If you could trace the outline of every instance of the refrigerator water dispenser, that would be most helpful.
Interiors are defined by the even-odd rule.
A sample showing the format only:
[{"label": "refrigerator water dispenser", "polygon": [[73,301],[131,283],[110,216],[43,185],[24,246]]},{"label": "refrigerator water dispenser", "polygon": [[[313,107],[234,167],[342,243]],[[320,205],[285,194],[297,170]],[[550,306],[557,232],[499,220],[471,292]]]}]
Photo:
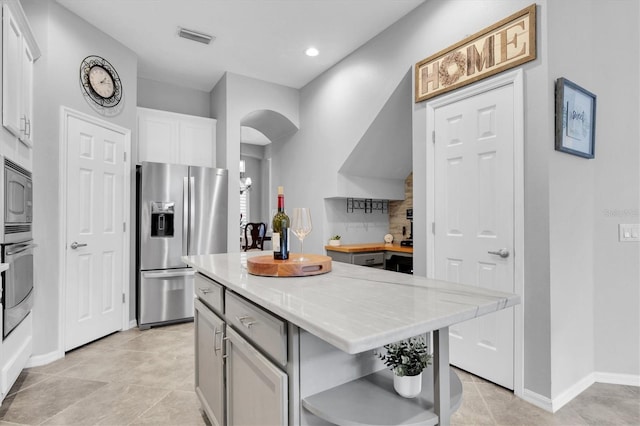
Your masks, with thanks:
[{"label": "refrigerator water dispenser", "polygon": [[171,202],[151,202],[151,237],[174,237],[174,207],[175,203]]}]

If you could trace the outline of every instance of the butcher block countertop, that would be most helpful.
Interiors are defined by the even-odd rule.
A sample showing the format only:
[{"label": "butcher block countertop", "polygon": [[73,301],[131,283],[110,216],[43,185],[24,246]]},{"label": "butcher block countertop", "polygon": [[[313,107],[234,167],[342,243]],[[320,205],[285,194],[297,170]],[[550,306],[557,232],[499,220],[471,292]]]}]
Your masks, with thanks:
[{"label": "butcher block countertop", "polygon": [[337,246],[326,245],[324,250],[348,253],[354,253],[380,251],[387,251],[413,254],[413,247],[406,247],[399,244],[373,243],[360,243],[358,244],[349,244]]}]

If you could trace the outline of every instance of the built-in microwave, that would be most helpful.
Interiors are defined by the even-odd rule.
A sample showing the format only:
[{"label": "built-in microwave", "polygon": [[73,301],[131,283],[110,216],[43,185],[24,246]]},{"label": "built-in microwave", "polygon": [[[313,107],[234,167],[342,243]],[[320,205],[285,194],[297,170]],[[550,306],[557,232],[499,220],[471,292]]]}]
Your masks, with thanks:
[{"label": "built-in microwave", "polygon": [[32,239],[33,194],[32,187],[32,173],[7,158],[4,158],[4,184],[2,189],[4,190],[4,243],[20,242]]}]

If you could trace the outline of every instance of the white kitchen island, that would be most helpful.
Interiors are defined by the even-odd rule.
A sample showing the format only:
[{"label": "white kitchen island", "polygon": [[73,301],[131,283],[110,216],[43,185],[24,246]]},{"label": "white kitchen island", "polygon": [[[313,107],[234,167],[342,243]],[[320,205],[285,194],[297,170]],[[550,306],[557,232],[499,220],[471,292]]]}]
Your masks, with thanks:
[{"label": "white kitchen island", "polygon": [[[261,385],[249,385],[246,371],[252,370],[268,384],[263,388],[285,397],[276,400],[287,408],[276,409],[274,413],[254,413],[254,417],[244,417],[245,421],[269,418],[280,423],[293,425],[350,424],[448,424],[452,412],[460,406],[462,388],[459,380],[448,364],[448,326],[516,305],[520,302],[520,296],[388,271],[334,262],[330,273],[315,276],[280,278],[255,276],[247,273],[246,256],[266,255],[270,252],[252,252],[183,257],[184,261],[200,273],[196,279],[196,328],[204,322],[198,312],[211,316],[211,356],[227,364],[221,386],[204,385],[209,376],[196,372],[196,389],[205,411],[213,424],[242,423],[239,412],[271,410],[257,391]],[[406,399],[395,394],[390,373],[374,354],[383,345],[432,331],[434,361],[425,374],[423,394],[414,399]],[[196,331],[196,368],[209,373],[204,335]],[[255,367],[245,355],[234,357],[238,349],[248,348],[267,367]],[[214,390],[222,400],[215,403],[207,402],[207,386]],[[240,388],[247,395],[245,406],[238,393]]]}]

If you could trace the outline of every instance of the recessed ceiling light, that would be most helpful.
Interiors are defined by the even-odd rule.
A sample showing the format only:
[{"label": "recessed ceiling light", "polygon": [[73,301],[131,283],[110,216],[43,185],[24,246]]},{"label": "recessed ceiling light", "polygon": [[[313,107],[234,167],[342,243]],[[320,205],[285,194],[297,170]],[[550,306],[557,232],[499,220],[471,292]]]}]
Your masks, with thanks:
[{"label": "recessed ceiling light", "polygon": [[315,47],[310,47],[305,50],[305,54],[308,56],[313,57],[318,56],[319,52]]},{"label": "recessed ceiling light", "polygon": [[184,28],[178,27],[178,35],[183,38],[191,40],[205,44],[209,44],[215,37],[202,33]]}]

